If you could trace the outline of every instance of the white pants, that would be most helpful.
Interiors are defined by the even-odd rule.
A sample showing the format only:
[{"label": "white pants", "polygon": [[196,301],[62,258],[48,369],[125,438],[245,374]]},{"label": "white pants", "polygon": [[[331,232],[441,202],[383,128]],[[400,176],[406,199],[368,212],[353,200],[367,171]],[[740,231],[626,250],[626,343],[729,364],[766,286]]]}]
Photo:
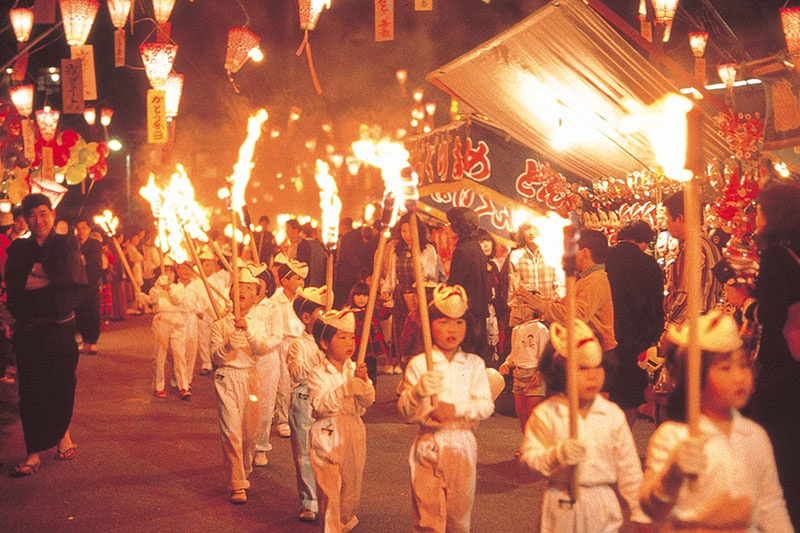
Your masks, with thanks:
[{"label": "white pants", "polygon": [[199,328],[199,320],[194,312],[190,313],[183,313],[185,324],[185,350],[186,368],[189,385],[191,385],[198,352],[199,344],[198,334]]},{"label": "white pants", "polygon": [[175,378],[179,389],[189,389],[190,380],[187,376],[187,367],[185,357],[185,330],[183,313],[177,312],[158,313],[154,316],[151,328],[153,339],[154,354],[153,358],[154,362],[153,387],[155,391],[162,391],[165,387],[165,374],[164,369],[168,350],[172,355]]},{"label": "white pants", "polygon": [[409,455],[414,515],[414,532],[449,532],[468,533],[470,529],[471,510],[473,505],[476,481],[477,445],[473,432],[468,429],[440,429],[436,431],[430,431],[423,429],[417,434]]},{"label": "white pants", "polygon": [[357,524],[356,512],[360,499],[362,479],[366,456],[366,434],[363,422],[359,416],[351,415],[339,415],[316,420],[310,430],[310,454],[312,469],[316,480],[320,511],[324,519],[324,533],[337,533],[349,531]]},{"label": "white pants", "polygon": [[206,313],[203,319],[198,321],[198,333],[197,337],[198,341],[198,356],[200,361],[201,369],[208,370],[212,370],[211,353],[211,331],[214,321],[214,316]]},{"label": "white pants", "polygon": [[252,470],[253,459],[255,454],[255,442],[260,426],[260,408],[258,375],[255,368],[241,369],[223,367],[216,369],[214,382],[216,390],[222,449],[229,490],[250,488],[248,477]]},{"label": "white pants", "polygon": [[306,384],[300,384],[295,386],[292,392],[289,416],[289,423],[291,430],[291,443],[296,472],[298,490],[303,508],[311,511],[318,512],[318,506],[316,484],[310,458],[309,445],[310,429],[314,421],[308,397],[308,388]]},{"label": "white pants", "polygon": [[291,395],[292,381],[288,368],[287,359],[286,360],[288,346],[290,342],[282,342],[279,349],[279,362],[280,364],[277,385],[277,393],[275,407],[275,414],[277,418],[277,426],[288,426],[288,413]]},{"label": "white pants", "polygon": [[276,402],[276,396],[279,382],[280,364],[281,357],[278,352],[274,352],[259,358],[256,364],[256,368],[258,373],[261,391],[261,418],[258,436],[256,440],[256,451],[265,451],[272,450],[269,442],[272,420]]},{"label": "white pants", "polygon": [[544,493],[542,504],[541,533],[610,533],[619,531],[623,524],[623,517],[617,496],[611,487],[606,485],[585,486],[581,485],[579,489],[579,498],[573,505],[569,504],[570,497],[567,491],[554,486],[549,487]]}]

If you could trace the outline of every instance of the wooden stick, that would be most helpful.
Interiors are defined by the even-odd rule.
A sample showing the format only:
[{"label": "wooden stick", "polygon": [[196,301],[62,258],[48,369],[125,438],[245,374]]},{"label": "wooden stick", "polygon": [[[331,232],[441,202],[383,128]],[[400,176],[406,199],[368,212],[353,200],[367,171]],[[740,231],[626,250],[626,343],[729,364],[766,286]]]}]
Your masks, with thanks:
[{"label": "wooden stick", "polygon": [[334,294],[333,289],[334,259],[335,255],[332,249],[326,248],[326,285],[327,289],[326,300],[326,306],[325,304],[326,311],[330,311],[333,307]]},{"label": "wooden stick", "polygon": [[381,233],[378,243],[374,264],[367,305],[366,307],[361,336],[357,356],[357,365],[362,364],[365,358],[368,345],[371,327],[380,281],[380,275],[382,266],[384,250],[386,244],[390,236],[390,232],[388,228],[387,230]]},{"label": "wooden stick", "polygon": [[252,262],[256,264],[260,264],[260,260],[259,251],[257,245],[255,241],[255,237],[251,227],[251,219],[246,204],[243,207],[243,212],[245,220],[245,228],[250,238],[249,243],[252,256],[253,254]]},{"label": "wooden stick", "polygon": [[141,285],[138,284],[134,277],[129,263],[125,255],[122,250],[119,242],[116,236],[111,236],[112,241],[119,256],[122,262],[124,269],[130,280],[134,288],[135,294],[141,293]]},{"label": "wooden stick", "polygon": [[210,285],[200,263],[199,257],[194,242],[187,233],[185,227],[182,226],[182,231],[189,248],[194,261],[197,266],[196,270],[200,277],[206,290],[208,297],[210,301],[217,320],[221,319],[221,315],[216,302],[211,292]]},{"label": "wooden stick", "polygon": [[[575,326],[576,312],[576,306],[575,275],[573,273],[565,277],[566,285],[566,312],[567,344],[566,377],[566,389],[568,402],[569,430],[569,438],[578,439],[578,427],[579,401],[577,375],[579,371],[576,350]],[[579,489],[577,475],[577,466],[572,466],[569,472],[569,491],[572,502],[577,501]]]},{"label": "wooden stick", "polygon": [[239,296],[239,286],[238,271],[239,267],[238,254],[238,245],[235,234],[237,227],[238,214],[235,210],[231,209],[231,226],[232,232],[231,239],[232,247],[231,264],[232,268],[231,273],[232,277],[234,317],[237,321],[241,317],[241,314]]},{"label": "wooden stick", "polygon": [[229,273],[232,272],[232,268],[229,262],[225,258],[217,242],[211,239],[210,243],[210,247],[224,267]]},{"label": "wooden stick", "polygon": [[[422,330],[425,353],[426,366],[428,370],[433,370],[432,346],[432,342],[425,286],[422,270],[420,245],[418,227],[417,217],[416,213],[412,212],[410,218],[411,245],[412,259],[418,299],[418,306]],[[432,402],[435,403],[435,396]]]},{"label": "wooden stick", "polygon": [[700,404],[701,386],[701,353],[699,339],[698,319],[700,314],[701,304],[701,271],[702,267],[701,238],[700,207],[696,180],[692,179],[686,183],[684,188],[685,248],[686,255],[685,266],[683,270],[687,278],[686,322],[688,330],[688,340],[686,366],[687,384],[687,422],[691,436],[700,436],[699,421],[701,408]]}]

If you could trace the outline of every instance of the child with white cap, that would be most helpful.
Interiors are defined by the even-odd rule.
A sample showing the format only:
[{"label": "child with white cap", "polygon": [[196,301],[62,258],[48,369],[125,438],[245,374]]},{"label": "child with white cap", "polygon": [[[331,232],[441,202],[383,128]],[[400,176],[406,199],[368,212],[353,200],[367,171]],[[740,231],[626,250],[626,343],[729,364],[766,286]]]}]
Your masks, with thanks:
[{"label": "child with white cap", "polygon": [[[548,391],[555,394],[534,409],[526,425],[520,461],[550,479],[543,497],[540,530],[544,532],[617,532],[623,524],[623,516],[614,488],[614,484],[631,509],[631,521],[638,523],[650,522],[639,506],[638,494],[642,478],[641,466],[632,435],[622,409],[599,394],[605,375],[602,365],[602,348],[593,333],[583,321],[575,319],[576,354],[578,361],[577,385],[579,396],[578,439],[569,438],[569,408],[565,392],[567,330],[560,323],[553,323],[550,328],[551,341],[556,353],[549,346],[542,358],[540,368],[546,378]],[[576,468],[579,488],[577,501],[571,499],[568,489],[570,467]]]},{"label": "child with white cap", "polygon": [[[166,398],[164,369],[168,351],[172,352],[174,361],[177,353],[179,358],[183,358],[185,351],[185,328],[183,316],[180,306],[184,297],[184,288],[182,284],[175,282],[175,271],[172,265],[166,265],[166,257],[163,272],[158,278],[154,286],[147,295],[140,294],[140,303],[154,306],[154,315],[151,328],[154,348],[153,355],[154,364],[153,379],[154,395],[158,398]],[[185,373],[185,365],[174,364],[175,378],[180,390],[188,392],[189,382]]]},{"label": "child with white cap", "polygon": [[480,421],[491,416],[494,407],[484,361],[477,355],[463,352],[461,345],[472,331],[466,293],[462,287],[440,284],[434,289],[430,312],[431,332],[434,345],[432,351],[433,369],[427,369],[424,353],[414,356],[408,363],[398,405],[401,416],[406,420],[420,425],[409,455],[415,527],[414,531],[469,532],[476,481],[477,445],[473,431]]},{"label": "child with white cap", "polygon": [[641,507],[655,520],[663,522],[669,530],[692,529],[696,530],[793,532],[778,476],[772,447],[766,430],[737,411],[746,405],[753,391],[753,364],[743,347],[736,323],[732,317],[720,311],[715,310],[699,318],[699,339],[702,352],[700,436],[690,436],[685,420],[685,402],[686,382],[683,370],[687,346],[688,330],[686,326],[671,325],[667,332],[665,345],[666,365],[675,386],[667,406],[667,414],[674,420],[661,425],[651,437],[647,457],[647,465],[641,492]]},{"label": "child with white cap", "polygon": [[308,391],[308,375],[311,370],[321,363],[326,356],[320,349],[313,335],[313,329],[319,315],[323,311],[327,298],[327,287],[298,289],[293,304],[294,312],[306,327],[303,334],[292,341],[287,349],[287,364],[293,383],[289,415],[292,450],[296,470],[298,490],[302,506],[299,517],[303,521],[314,521],[319,510],[315,482],[309,451],[309,432],[313,422]]},{"label": "child with white cap", "polygon": [[181,387],[180,395],[183,400],[191,400],[191,385],[196,361],[199,349],[199,330],[204,308],[203,300],[207,300],[205,288],[189,262],[185,262],[177,265],[178,280],[184,287],[184,297],[180,305],[184,320],[185,350],[182,358],[173,353],[173,361],[176,366],[180,364],[184,367],[182,371],[186,376],[188,383],[186,388]]},{"label": "child with white cap", "polygon": [[[200,295],[201,313],[198,324],[198,358],[200,362],[200,369],[198,373],[202,376],[212,373],[210,332],[215,319],[214,309],[207,291],[203,287]],[[210,286],[215,288],[224,295],[230,285],[230,275],[225,271],[221,270],[215,257],[207,245],[202,250],[199,257],[202,269]],[[212,287],[212,296],[222,314],[224,307],[224,302],[220,295],[215,293]]]},{"label": "child with white cap", "polygon": [[246,503],[246,490],[249,486],[248,477],[251,471],[255,452],[255,442],[260,430],[260,389],[256,361],[267,355],[267,337],[265,326],[258,313],[252,312],[263,286],[257,276],[264,269],[263,265],[248,264],[238,269],[239,283],[239,300],[241,317],[236,319],[231,312],[213,324],[211,331],[212,359],[217,368],[214,381],[216,392],[224,462],[228,479],[228,488],[231,492],[230,501],[236,504]]},{"label": "child with white cap", "polygon": [[314,336],[327,357],[308,374],[309,400],[315,420],[310,431],[310,452],[311,462],[319,493],[320,512],[324,518],[324,532],[329,533],[348,532],[358,524],[356,513],[360,497],[362,479],[366,456],[366,431],[361,417],[375,399],[375,390],[367,375],[367,367],[363,363],[357,366],[351,359],[355,351],[355,317],[348,308],[340,311],[332,310],[321,314],[314,326]]}]

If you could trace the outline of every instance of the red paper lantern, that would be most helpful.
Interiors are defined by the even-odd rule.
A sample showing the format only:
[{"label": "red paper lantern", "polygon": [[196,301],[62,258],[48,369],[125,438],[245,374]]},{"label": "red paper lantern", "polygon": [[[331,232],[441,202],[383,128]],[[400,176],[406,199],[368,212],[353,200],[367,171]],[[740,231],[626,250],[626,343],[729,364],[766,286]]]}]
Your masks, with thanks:
[{"label": "red paper lantern", "polygon": [[177,116],[181,97],[184,80],[184,74],[170,73],[165,86],[165,100],[166,116],[170,119]]},{"label": "red paper lantern", "polygon": [[26,117],[29,117],[33,110],[34,85],[30,84],[31,85],[23,85],[10,88],[9,93],[12,101],[19,114]]},{"label": "red paper lantern", "polygon": [[30,38],[34,20],[34,13],[32,9],[22,8],[15,8],[10,10],[9,14],[11,23],[16,37],[19,43],[24,43]]},{"label": "red paper lantern", "polygon": [[783,30],[789,53],[794,53],[800,51],[800,8],[783,8],[780,11]]},{"label": "red paper lantern", "polygon": [[72,46],[79,45],[83,45],[88,37],[97,12],[99,8],[99,3],[95,0],[59,0],[59,3],[62,15],[64,30],[68,45]]},{"label": "red paper lantern", "polygon": [[88,125],[93,126],[96,121],[96,111],[94,107],[89,107],[84,110],[83,114],[84,118]]},{"label": "red paper lantern", "polygon": [[690,46],[695,57],[698,58],[702,58],[706,47],[709,35],[708,32],[690,32],[689,34]]},{"label": "red paper lantern", "polygon": [[41,137],[48,142],[52,141],[55,137],[57,129],[57,125],[60,117],[60,111],[51,109],[48,105],[44,109],[36,111],[35,115],[37,123],[39,127]]},{"label": "red paper lantern", "polygon": [[227,72],[232,73],[238,72],[247,60],[251,50],[259,46],[260,38],[246,28],[230,28],[228,35],[227,48],[224,68]]},{"label": "red paper lantern", "polygon": [[737,72],[735,63],[727,63],[725,64],[721,64],[717,66],[717,71],[720,78],[723,83],[730,89],[733,87],[736,77]]},{"label": "red paper lantern", "polygon": [[113,25],[115,28],[119,29],[123,28],[127,20],[132,4],[132,0],[107,0],[109,14]]},{"label": "red paper lantern", "polygon": [[169,74],[171,70],[178,50],[178,46],[170,43],[156,42],[142,44],[139,48],[140,52],[147,76],[153,89],[162,89],[166,83]]},{"label": "red paper lantern", "polygon": [[652,0],[652,3],[656,21],[662,23],[671,22],[672,21],[677,10],[678,0]]},{"label": "red paper lantern", "polygon": [[313,30],[315,27],[323,8],[330,8],[330,0],[298,0],[300,20],[300,27],[304,30]]},{"label": "red paper lantern", "polygon": [[155,18],[159,24],[163,24],[167,22],[170,16],[175,4],[175,0],[153,0],[153,6]]},{"label": "red paper lantern", "polygon": [[100,119],[102,126],[107,127],[110,123],[114,113],[114,110],[109,108],[101,108]]}]

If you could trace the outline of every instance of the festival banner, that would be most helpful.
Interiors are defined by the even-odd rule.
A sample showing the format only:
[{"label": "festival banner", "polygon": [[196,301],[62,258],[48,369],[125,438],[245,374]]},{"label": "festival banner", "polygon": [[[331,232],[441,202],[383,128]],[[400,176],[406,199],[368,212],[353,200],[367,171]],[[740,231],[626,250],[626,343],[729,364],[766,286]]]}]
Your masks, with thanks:
[{"label": "festival banner", "polygon": [[41,171],[43,179],[54,180],[55,176],[54,155],[53,148],[49,146],[43,146],[41,150],[41,156],[42,160],[41,165]]},{"label": "festival banner", "polygon": [[63,113],[82,114],[84,110],[83,79],[82,61],[78,59],[61,59],[61,66],[62,96],[62,109]]},{"label": "festival banner", "polygon": [[785,78],[778,81],[769,81],[765,79],[766,113],[764,131],[764,150],[775,150],[794,147],[800,145],[800,104],[798,100],[800,93],[800,84],[791,82]]},{"label": "festival banner", "polygon": [[149,89],[147,92],[147,125],[148,143],[164,144],[168,142],[168,125],[166,116],[165,99],[165,91],[161,90]]},{"label": "festival banner", "polygon": [[394,0],[374,0],[375,24],[375,42],[390,41],[394,39]]},{"label": "festival banner", "polygon": [[70,47],[72,60],[79,59],[82,61],[83,80],[83,99],[89,101],[97,99],[96,79],[94,62],[93,45],[78,45]]},{"label": "festival banner", "polygon": [[442,214],[454,207],[467,207],[473,209],[479,217],[480,226],[496,235],[507,236],[507,232],[514,230],[514,214],[518,209],[541,213],[553,210],[566,217],[570,210],[571,183],[586,181],[547,161],[545,157],[511,139],[503,132],[473,119],[460,121],[426,135],[410,139],[404,144],[410,153],[410,163],[419,176],[421,201]]},{"label": "festival banner", "polygon": [[433,0],[415,0],[414,7],[415,11],[433,11]]},{"label": "festival banner", "polygon": [[20,122],[22,131],[24,151],[23,153],[26,160],[30,162],[34,160],[36,156],[35,141],[35,135],[31,120],[27,118],[22,118]]},{"label": "festival banner", "polygon": [[119,29],[115,30],[114,37],[114,49],[115,67],[121,67],[125,65],[125,56],[126,34],[124,28]]}]

